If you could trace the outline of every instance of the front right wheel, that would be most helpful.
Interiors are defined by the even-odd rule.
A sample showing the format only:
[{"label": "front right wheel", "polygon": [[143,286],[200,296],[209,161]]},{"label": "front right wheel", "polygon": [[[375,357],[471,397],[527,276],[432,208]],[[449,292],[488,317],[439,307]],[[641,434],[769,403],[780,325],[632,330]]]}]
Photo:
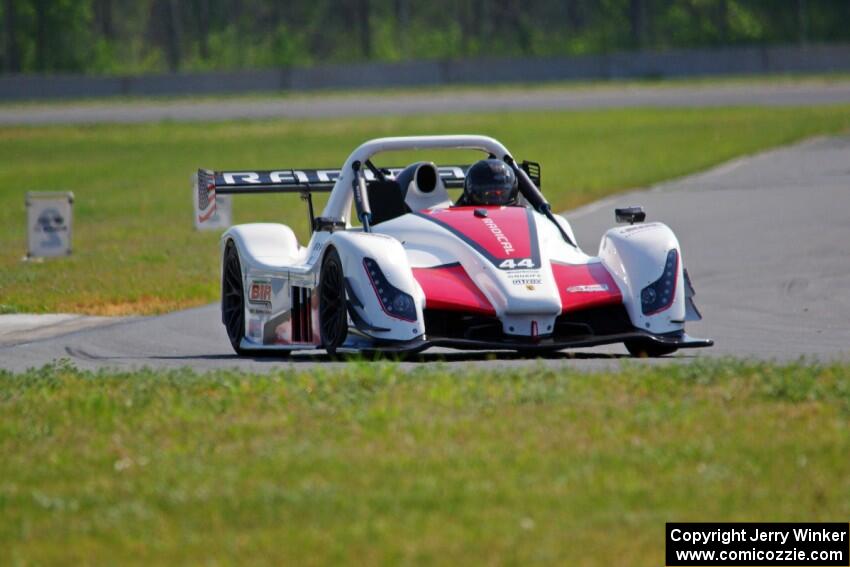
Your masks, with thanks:
[{"label": "front right wheel", "polygon": [[628,351],[633,357],[642,358],[654,358],[664,356],[675,352],[679,349],[675,346],[660,344],[653,341],[641,339],[636,339],[625,341],[625,345]]}]

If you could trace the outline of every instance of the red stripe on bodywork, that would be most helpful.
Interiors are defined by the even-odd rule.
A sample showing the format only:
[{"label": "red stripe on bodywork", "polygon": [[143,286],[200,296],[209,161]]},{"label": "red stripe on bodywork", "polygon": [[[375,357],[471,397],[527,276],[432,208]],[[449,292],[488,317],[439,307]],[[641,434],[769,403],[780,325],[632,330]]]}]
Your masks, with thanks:
[{"label": "red stripe on bodywork", "polygon": [[[575,265],[562,264],[552,262],[552,268],[554,277],[560,295],[562,306],[562,312],[566,312],[618,303],[622,303],[622,296],[616,283],[603,264],[599,263]],[[607,289],[595,291],[581,291],[579,286],[603,286]],[[573,287],[573,291],[568,290]]]},{"label": "red stripe on bodywork", "polygon": [[426,297],[426,308],[456,311],[463,311],[488,315],[495,315],[495,310],[487,299],[474,283],[460,264],[428,268],[412,268],[413,275],[421,287]]},{"label": "red stripe on bodywork", "polygon": [[[529,213],[525,207],[509,206],[505,207],[493,206],[460,206],[447,208],[421,211],[421,215],[443,224],[477,244],[495,259],[502,260],[509,258],[520,259],[533,256]],[[475,216],[475,209],[486,210],[486,216]]]}]

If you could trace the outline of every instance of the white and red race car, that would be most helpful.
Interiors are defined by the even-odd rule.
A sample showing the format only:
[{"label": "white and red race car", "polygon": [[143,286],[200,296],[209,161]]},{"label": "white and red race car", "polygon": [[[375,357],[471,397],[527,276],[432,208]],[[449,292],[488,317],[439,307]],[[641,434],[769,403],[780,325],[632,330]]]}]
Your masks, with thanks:
[{"label": "white and red race car", "polygon": [[[552,211],[539,189],[540,169],[536,163],[516,162],[501,142],[481,135],[378,138],[360,145],[338,170],[198,171],[197,186],[201,221],[215,211],[215,194],[298,192],[308,201],[312,235],[306,247],[299,244],[292,229],[282,224],[253,223],[233,226],[222,235],[222,319],[234,350],[241,355],[273,350],[284,356],[295,350],[415,352],[434,346],[481,350],[504,349],[531,353],[622,342],[633,355],[660,356],[679,349],[711,346],[713,341],[687,336],[684,323],[699,318],[678,240],[663,223],[645,223],[641,208],[617,210],[618,221],[631,224],[610,229],[603,236],[597,257],[587,255],[578,247],[569,222]],[[463,187],[467,166],[439,166],[424,160],[399,169],[376,166],[379,153],[403,150],[478,150],[491,159],[503,160],[515,172],[519,195],[514,206],[454,206],[448,190]],[[318,218],[313,215],[311,193],[330,190],[327,206]]]}]

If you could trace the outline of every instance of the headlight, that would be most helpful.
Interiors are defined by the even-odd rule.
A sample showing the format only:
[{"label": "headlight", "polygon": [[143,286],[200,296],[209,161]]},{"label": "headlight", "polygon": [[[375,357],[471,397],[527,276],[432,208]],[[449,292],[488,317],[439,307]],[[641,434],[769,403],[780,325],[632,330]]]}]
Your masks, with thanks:
[{"label": "headlight", "polygon": [[376,261],[370,258],[364,258],[364,266],[367,274],[384,312],[388,315],[395,318],[407,321],[414,322],[417,320],[416,308],[413,298],[408,294],[391,285],[379,267]]},{"label": "headlight", "polygon": [[669,251],[667,257],[663,273],[661,277],[644,288],[641,292],[641,304],[643,315],[652,315],[669,308],[672,304],[675,294],[678,270],[678,253],[675,249]]}]

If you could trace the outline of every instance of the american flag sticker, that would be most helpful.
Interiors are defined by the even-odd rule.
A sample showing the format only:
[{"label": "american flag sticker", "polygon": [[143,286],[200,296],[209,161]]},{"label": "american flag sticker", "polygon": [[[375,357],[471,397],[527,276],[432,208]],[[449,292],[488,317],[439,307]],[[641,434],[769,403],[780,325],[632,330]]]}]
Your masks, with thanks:
[{"label": "american flag sticker", "polygon": [[214,179],[211,172],[204,170],[199,170],[195,178],[195,187],[197,194],[197,202],[198,222],[202,223],[210,219],[216,213],[216,199]]},{"label": "american flag sticker", "polygon": [[214,173],[208,170],[199,170],[192,177],[192,187],[194,207],[194,225],[196,230],[219,230],[228,228],[231,224],[232,214],[231,201],[227,195],[217,196],[215,188]]}]

